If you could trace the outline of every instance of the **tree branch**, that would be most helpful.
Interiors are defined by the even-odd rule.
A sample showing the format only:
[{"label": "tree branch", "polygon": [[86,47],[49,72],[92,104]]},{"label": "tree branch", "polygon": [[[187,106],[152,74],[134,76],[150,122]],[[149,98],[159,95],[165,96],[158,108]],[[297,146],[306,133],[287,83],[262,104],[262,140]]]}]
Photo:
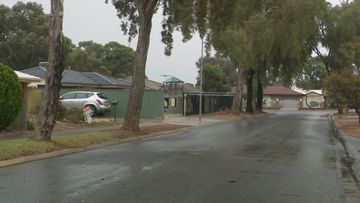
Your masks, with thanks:
[{"label": "tree branch", "polygon": [[153,13],[154,11],[154,9],[156,5],[158,2],[158,0],[149,0],[145,9],[145,14],[148,15]]}]

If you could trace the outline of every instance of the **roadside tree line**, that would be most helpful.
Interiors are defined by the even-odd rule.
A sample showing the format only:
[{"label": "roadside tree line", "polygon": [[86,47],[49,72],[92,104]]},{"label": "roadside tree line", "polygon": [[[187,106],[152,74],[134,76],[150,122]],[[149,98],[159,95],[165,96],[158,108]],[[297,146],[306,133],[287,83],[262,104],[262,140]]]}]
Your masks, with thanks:
[{"label": "roadside tree line", "polygon": [[[309,60],[313,51],[317,52],[319,58],[324,64],[328,74],[337,68],[346,68],[350,64],[359,65],[359,31],[358,16],[360,0],[356,0],[337,7],[332,7],[323,0],[305,0],[301,1],[291,0],[258,0],[254,1],[236,0],[217,1],[213,0],[185,0],[181,1],[159,0],[112,0],[111,2],[117,10],[116,15],[120,18],[122,31],[128,35],[130,40],[137,36],[137,44],[132,71],[132,86],[127,110],[122,128],[129,131],[139,131],[140,112],[145,84],[145,72],[147,56],[152,28],[152,17],[157,12],[161,12],[163,16],[162,23],[162,41],[165,46],[164,53],[170,56],[173,46],[173,33],[176,29],[182,33],[184,42],[189,41],[196,32],[205,41],[208,48],[213,47],[218,55],[232,61],[235,76],[236,92],[233,103],[233,111],[238,113],[241,99],[241,88],[243,83],[247,83],[247,106],[246,111],[253,112],[252,101],[253,84],[255,83],[257,97],[256,110],[261,111],[263,87],[268,83],[275,83],[280,81],[284,84],[291,85],[295,76],[303,72],[303,68]],[[63,0],[51,0],[51,10],[49,26],[49,63],[45,91],[45,95],[38,118],[38,132],[35,137],[39,140],[51,141],[51,134],[55,123],[56,105],[58,98],[62,71],[64,70],[64,47],[66,40],[62,34]],[[210,66],[209,71],[221,80],[221,74]],[[328,55],[324,56],[319,50],[320,46],[328,48]],[[342,24],[349,20],[351,16],[353,21],[345,27],[337,21],[343,18]]]},{"label": "roadside tree line", "polygon": [[[31,2],[25,3],[20,1],[10,8],[4,5],[0,5],[0,62],[17,70],[21,70],[37,66],[42,61],[48,61],[49,45],[49,39],[48,35],[49,29],[49,15],[44,13],[42,6],[35,2]],[[74,70],[92,72],[98,72],[115,77],[125,77],[131,75],[134,59],[135,52],[130,48],[115,42],[109,42],[103,45],[92,41],[87,41],[79,42],[78,45],[74,45],[69,37],[63,36],[63,58],[65,67],[69,67]]]}]

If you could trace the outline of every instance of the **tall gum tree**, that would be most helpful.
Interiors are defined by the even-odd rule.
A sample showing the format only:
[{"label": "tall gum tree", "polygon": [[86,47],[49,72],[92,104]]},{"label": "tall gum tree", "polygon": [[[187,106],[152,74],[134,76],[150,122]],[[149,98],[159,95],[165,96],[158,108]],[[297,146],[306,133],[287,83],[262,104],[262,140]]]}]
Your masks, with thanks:
[{"label": "tall gum tree", "polygon": [[[183,41],[186,42],[191,38],[195,31],[199,31],[201,39],[205,36],[208,11],[208,7],[212,1],[208,0],[185,0],[181,1],[171,0],[136,0],[132,1],[126,0],[112,0],[112,3],[117,10],[117,14],[121,21],[121,27],[125,34],[129,35],[129,40],[134,37],[138,36],[137,46],[135,54],[135,64],[133,70],[132,85],[127,110],[122,128],[123,130],[132,131],[138,131],[139,129],[140,115],[145,83],[145,72],[147,56],[150,42],[150,38],[152,18],[155,12],[159,10],[162,10],[163,19],[162,24],[163,29],[161,33],[162,37],[162,41],[165,45],[165,54],[170,56],[173,42],[172,34],[176,28],[176,30],[180,30],[183,36]],[[108,0],[104,1],[108,4]]]},{"label": "tall gum tree", "polygon": [[62,32],[63,16],[63,0],[51,0],[51,10],[49,26],[49,53],[48,60],[49,64],[46,75],[45,87],[44,94],[37,120],[37,129],[33,137],[37,140],[44,141],[50,141],[52,132],[56,122],[56,115],[58,103],[59,93],[61,85],[62,73],[64,69],[63,61],[63,36]]},{"label": "tall gum tree", "polygon": [[[274,0],[265,0],[245,1],[239,0],[231,7],[237,11],[227,19],[219,19],[214,21],[210,21],[210,37],[213,45],[216,51],[222,53],[236,61],[244,67],[245,71],[247,87],[247,112],[253,112],[252,93],[253,78],[257,76],[258,96],[257,108],[261,111],[262,99],[262,87],[266,81],[266,73],[270,70],[279,73],[278,77],[281,77],[290,83],[292,78],[301,67],[301,64],[306,61],[308,56],[311,54],[311,50],[306,46],[306,42],[314,38],[317,30],[315,19],[317,14],[324,4],[324,0],[305,0],[300,2],[293,0],[280,1]],[[221,12],[221,10],[215,10],[215,12]]]}]

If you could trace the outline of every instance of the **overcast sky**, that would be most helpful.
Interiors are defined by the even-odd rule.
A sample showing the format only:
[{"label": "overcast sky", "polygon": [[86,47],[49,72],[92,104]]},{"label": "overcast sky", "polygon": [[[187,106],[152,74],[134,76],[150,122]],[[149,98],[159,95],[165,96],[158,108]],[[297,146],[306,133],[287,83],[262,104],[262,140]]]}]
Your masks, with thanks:
[{"label": "overcast sky", "polygon": [[[129,46],[135,49],[136,45],[136,39],[129,44],[127,40],[127,36],[124,36],[120,29],[120,22],[116,15],[116,11],[111,4],[104,4],[105,0],[65,0],[64,14],[64,23],[63,27],[65,35],[71,39],[76,44],[81,41],[92,40],[98,43],[104,44],[110,41],[117,41],[122,44]],[[160,82],[166,79],[163,75],[171,75],[190,83],[196,83],[197,72],[195,63],[199,58],[201,54],[201,41],[197,34],[194,35],[193,39],[183,44],[181,34],[175,32],[173,54],[168,57],[163,54],[164,46],[161,42],[161,37],[160,33],[161,29],[161,15],[156,15],[153,20],[153,27],[147,63],[146,74],[150,79]],[[22,2],[36,2],[42,4],[45,12],[49,14],[50,8],[50,0],[25,0]],[[11,7],[18,0],[0,0],[0,3]],[[328,0],[333,4],[338,4],[340,0]]]}]

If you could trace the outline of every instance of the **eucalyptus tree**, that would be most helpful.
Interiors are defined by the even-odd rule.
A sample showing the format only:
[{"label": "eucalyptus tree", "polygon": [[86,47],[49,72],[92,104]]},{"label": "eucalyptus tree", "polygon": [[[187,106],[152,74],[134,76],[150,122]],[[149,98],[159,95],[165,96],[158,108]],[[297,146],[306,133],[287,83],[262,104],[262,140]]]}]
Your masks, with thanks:
[{"label": "eucalyptus tree", "polygon": [[49,65],[47,70],[46,77],[43,100],[40,109],[37,120],[37,132],[33,135],[34,139],[42,141],[50,141],[52,132],[55,125],[56,119],[56,115],[58,103],[59,93],[61,85],[62,74],[64,69],[63,38],[62,28],[63,20],[63,0],[51,0],[51,9],[49,27],[49,54],[48,59]]},{"label": "eucalyptus tree", "polygon": [[48,40],[47,36],[48,32],[48,16],[45,14],[41,5],[37,3],[33,2],[24,3],[19,1],[10,8],[4,5],[0,5],[0,62],[5,64],[17,70],[19,70],[37,65],[40,60],[46,60],[48,52]]},{"label": "eucalyptus tree", "polygon": [[242,66],[245,70],[247,89],[247,112],[253,112],[252,96],[253,90],[252,90],[254,75],[257,79],[258,95],[257,109],[261,111],[262,103],[262,89],[266,80],[266,73],[270,71],[277,73],[277,76],[290,83],[294,75],[301,70],[301,66],[311,54],[311,51],[305,42],[313,40],[317,32],[317,25],[315,19],[324,6],[324,0],[306,0],[302,1],[288,0],[284,1],[272,0],[259,0],[257,1],[237,1],[238,4],[232,8],[237,10],[237,16],[231,16],[231,20],[227,20],[221,21],[216,24],[210,23],[211,27],[210,36],[211,42],[216,50],[228,56]]},{"label": "eucalyptus tree", "polygon": [[[317,20],[319,28],[317,40],[309,44],[324,64],[328,75],[332,72],[335,71],[346,68],[350,69],[355,65],[359,67],[360,63],[360,0],[355,0],[350,2],[344,2],[339,6],[332,7],[329,3],[326,10]],[[321,47],[325,48],[326,52],[321,51]]]},{"label": "eucalyptus tree", "polygon": [[[162,41],[165,45],[165,54],[170,56],[173,42],[172,32],[179,29],[182,33],[184,42],[190,39],[195,31],[199,31],[201,39],[205,37],[208,12],[209,5],[218,3],[220,1],[206,0],[185,0],[181,1],[171,0],[136,0],[132,1],[126,0],[111,0],[117,10],[117,14],[121,21],[121,27],[125,34],[129,34],[129,40],[136,36],[138,37],[133,71],[132,84],[128,106],[122,129],[131,131],[135,131],[139,130],[140,113],[145,84],[145,69],[150,40],[150,36],[152,25],[152,19],[155,12],[161,11],[163,16],[162,27]],[[222,3],[229,1],[222,1]]]}]

